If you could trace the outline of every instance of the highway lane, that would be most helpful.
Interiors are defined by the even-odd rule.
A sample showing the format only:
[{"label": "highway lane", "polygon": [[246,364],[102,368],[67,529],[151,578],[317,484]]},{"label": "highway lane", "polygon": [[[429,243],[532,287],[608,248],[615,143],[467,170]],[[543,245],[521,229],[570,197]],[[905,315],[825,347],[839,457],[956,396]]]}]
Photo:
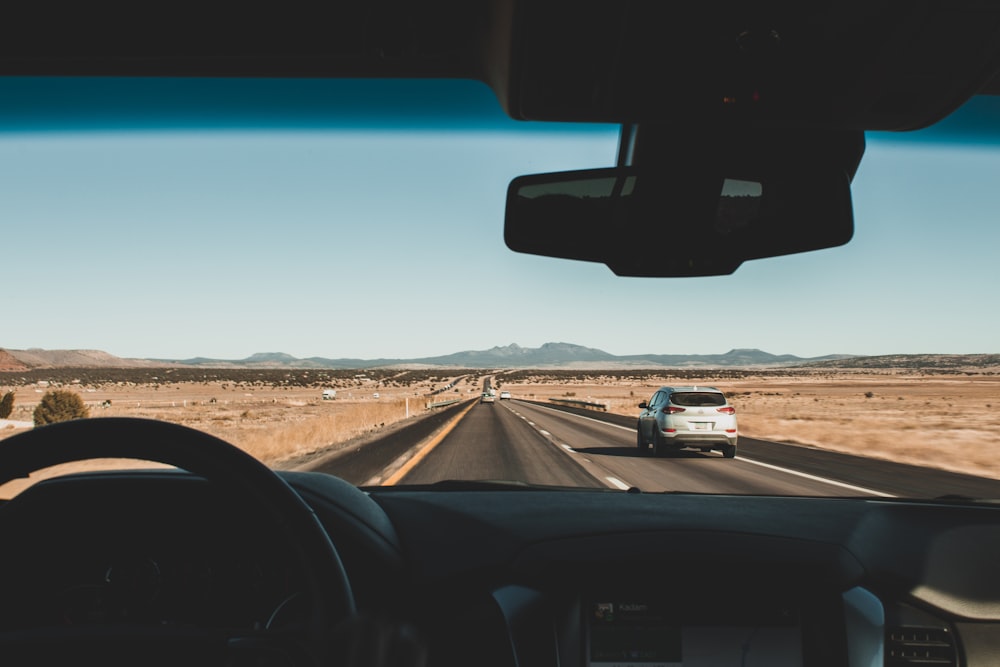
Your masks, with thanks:
[{"label": "highway lane", "polygon": [[506,408],[506,403],[476,404],[445,438],[417,465],[401,480],[401,484],[426,484],[450,479],[471,480],[495,480],[516,481],[543,485],[601,487],[607,486],[568,459],[564,453],[550,443],[546,437]]},{"label": "highway lane", "polygon": [[670,457],[641,456],[636,446],[634,429],[520,401],[477,405],[433,451],[402,480],[403,484],[426,483],[448,479],[484,479],[518,481],[541,484],[619,488],[635,487],[652,492],[670,491],[725,494],[842,495],[864,495],[865,489],[853,489],[741,460],[724,458],[716,452],[685,451]]}]

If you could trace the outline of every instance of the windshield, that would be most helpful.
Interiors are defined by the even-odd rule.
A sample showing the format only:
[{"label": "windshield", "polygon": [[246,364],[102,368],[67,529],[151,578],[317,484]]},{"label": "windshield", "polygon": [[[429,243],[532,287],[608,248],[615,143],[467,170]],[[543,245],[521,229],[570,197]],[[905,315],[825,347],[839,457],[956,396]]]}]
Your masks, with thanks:
[{"label": "windshield", "polygon": [[[67,413],[78,417],[139,416],[181,423],[221,436],[276,468],[321,470],[367,486],[482,480],[588,488],[752,494],[1000,497],[1000,468],[991,452],[1000,427],[995,302],[999,155],[974,136],[949,137],[939,127],[906,135],[868,133],[866,152],[852,186],[856,226],[853,241],[839,248],[748,262],[731,276],[665,279],[616,277],[605,265],[511,253],[502,240],[506,187],[522,174],[614,166],[620,137],[618,126],[513,122],[504,116],[486,86],[472,82],[332,81],[4,79],[9,106],[0,113],[0,191],[5,285],[0,343],[0,439]],[[670,236],[651,228],[629,242],[670,252]],[[665,386],[695,387],[661,402],[651,399]],[[961,129],[962,110],[947,127]]]}]

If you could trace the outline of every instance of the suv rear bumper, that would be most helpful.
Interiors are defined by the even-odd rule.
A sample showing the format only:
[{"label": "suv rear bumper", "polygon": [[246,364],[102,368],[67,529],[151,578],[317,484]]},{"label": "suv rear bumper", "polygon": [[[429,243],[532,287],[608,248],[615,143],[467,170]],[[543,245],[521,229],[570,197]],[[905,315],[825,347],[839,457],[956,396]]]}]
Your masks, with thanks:
[{"label": "suv rear bumper", "polygon": [[671,447],[681,448],[686,446],[697,447],[702,447],[715,445],[720,446],[737,446],[738,434],[734,433],[698,431],[687,431],[665,432],[661,430],[659,434],[661,443]]}]

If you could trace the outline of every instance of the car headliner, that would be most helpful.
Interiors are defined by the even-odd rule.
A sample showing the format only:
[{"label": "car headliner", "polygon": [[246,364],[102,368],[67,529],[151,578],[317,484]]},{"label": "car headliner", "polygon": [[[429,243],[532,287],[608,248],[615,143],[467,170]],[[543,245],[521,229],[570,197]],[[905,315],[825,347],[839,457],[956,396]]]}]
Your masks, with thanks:
[{"label": "car headliner", "polygon": [[732,0],[692,3],[618,3],[608,0],[587,3],[448,0],[298,3],[296,11],[235,11],[225,3],[144,3],[141,11],[124,11],[115,3],[66,2],[22,3],[8,9],[0,52],[0,75],[56,75],[294,77],[462,78],[487,82],[508,114],[518,119],[659,122],[684,120],[716,122],[732,114],[713,112],[721,96],[754,90],[762,105],[739,108],[738,122],[866,129],[913,129],[941,119],[976,92],[1000,92],[1000,7],[972,0],[944,4],[853,1],[804,5],[798,2],[745,3]]}]

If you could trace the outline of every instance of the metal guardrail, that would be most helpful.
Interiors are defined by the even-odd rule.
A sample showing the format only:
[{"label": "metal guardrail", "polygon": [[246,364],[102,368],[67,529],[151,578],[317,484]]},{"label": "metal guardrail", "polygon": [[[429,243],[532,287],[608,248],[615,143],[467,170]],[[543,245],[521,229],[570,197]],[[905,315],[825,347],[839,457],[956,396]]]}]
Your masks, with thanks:
[{"label": "metal guardrail", "polygon": [[606,404],[597,403],[572,399],[549,398],[549,401],[562,404],[594,409],[606,412],[608,408]]},{"label": "metal guardrail", "polygon": [[466,399],[458,399],[452,399],[444,401],[429,403],[426,406],[427,409],[431,409],[450,405],[458,403]]}]

